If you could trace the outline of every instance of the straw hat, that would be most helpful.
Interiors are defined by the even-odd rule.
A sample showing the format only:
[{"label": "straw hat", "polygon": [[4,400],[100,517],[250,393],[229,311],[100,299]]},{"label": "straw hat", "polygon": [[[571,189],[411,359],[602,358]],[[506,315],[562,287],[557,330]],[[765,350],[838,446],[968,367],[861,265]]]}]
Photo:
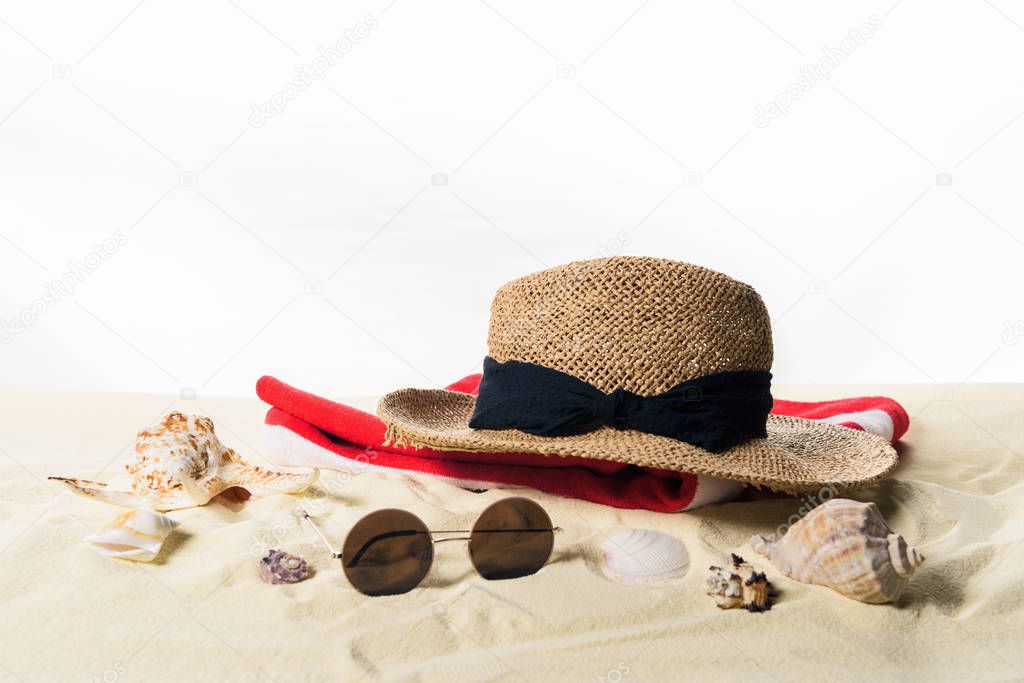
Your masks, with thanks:
[{"label": "straw hat", "polygon": [[656,258],[622,256],[571,263],[514,280],[499,289],[492,304],[488,341],[489,351],[479,396],[444,390],[405,389],[383,396],[376,410],[387,426],[387,441],[402,445],[475,452],[526,452],[556,456],[577,456],[712,476],[793,493],[813,492],[825,486],[861,486],[884,477],[898,464],[895,449],[880,436],[801,418],[771,415],[770,372],[773,354],[770,320],[762,299],[752,287],[697,265]]}]

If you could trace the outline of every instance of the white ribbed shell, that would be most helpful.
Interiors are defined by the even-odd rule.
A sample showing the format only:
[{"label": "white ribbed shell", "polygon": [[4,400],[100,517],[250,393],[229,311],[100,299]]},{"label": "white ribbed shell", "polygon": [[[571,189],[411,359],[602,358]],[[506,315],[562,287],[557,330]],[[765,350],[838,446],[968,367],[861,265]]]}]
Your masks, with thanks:
[{"label": "white ribbed shell", "polygon": [[617,531],[610,535],[601,546],[604,556],[606,573],[616,580],[627,585],[634,585],[656,583],[680,577],[686,574],[689,566],[689,555],[683,543],[674,537],[658,531],[626,528]]}]

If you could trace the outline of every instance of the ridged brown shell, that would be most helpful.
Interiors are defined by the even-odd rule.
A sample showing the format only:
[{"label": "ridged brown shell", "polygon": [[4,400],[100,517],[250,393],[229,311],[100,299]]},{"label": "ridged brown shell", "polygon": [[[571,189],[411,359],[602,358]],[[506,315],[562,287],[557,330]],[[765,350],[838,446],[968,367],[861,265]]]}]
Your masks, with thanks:
[{"label": "ridged brown shell", "polygon": [[786,575],[800,582],[827,586],[850,598],[867,603],[883,603],[895,601],[902,592],[915,570],[924,560],[923,556],[890,528],[874,503],[864,503],[847,499],[835,499],[818,506],[790,528],[780,541],[772,542],[762,536],[751,537],[750,544],[756,552],[768,558]]}]

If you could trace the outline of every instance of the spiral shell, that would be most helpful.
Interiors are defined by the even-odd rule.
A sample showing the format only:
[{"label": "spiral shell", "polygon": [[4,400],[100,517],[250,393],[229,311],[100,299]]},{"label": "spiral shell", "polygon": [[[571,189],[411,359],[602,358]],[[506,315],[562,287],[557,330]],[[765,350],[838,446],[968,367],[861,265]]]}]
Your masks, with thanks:
[{"label": "spiral shell", "polygon": [[606,573],[616,580],[627,585],[638,585],[656,583],[683,576],[687,572],[689,565],[689,555],[683,543],[674,537],[654,530],[629,528],[619,530],[610,535],[601,547],[603,552]]},{"label": "spiral shell", "polygon": [[302,581],[309,577],[312,572],[306,560],[300,557],[272,548],[260,561],[258,565],[258,572],[263,581],[272,584],[295,583]]},{"label": "spiral shell", "polygon": [[817,507],[790,528],[781,540],[772,542],[761,536],[751,537],[750,544],[756,552],[770,559],[784,574],[800,582],[827,586],[852,599],[875,604],[895,601],[902,592],[915,570],[925,558],[889,527],[874,503],[863,503],[846,499],[834,499]]},{"label": "spiral shell", "polygon": [[118,489],[105,483],[64,477],[48,477],[65,484],[76,494],[119,506],[134,508],[144,507],[164,511],[204,505],[220,493],[237,486],[245,489],[254,497],[283,493],[297,493],[311,486],[319,475],[317,470],[301,474],[280,472],[255,466],[246,462],[232,449],[225,446],[216,435],[213,422],[208,417],[171,411],[156,423],[138,433],[133,454],[125,467],[132,481],[130,490]]}]

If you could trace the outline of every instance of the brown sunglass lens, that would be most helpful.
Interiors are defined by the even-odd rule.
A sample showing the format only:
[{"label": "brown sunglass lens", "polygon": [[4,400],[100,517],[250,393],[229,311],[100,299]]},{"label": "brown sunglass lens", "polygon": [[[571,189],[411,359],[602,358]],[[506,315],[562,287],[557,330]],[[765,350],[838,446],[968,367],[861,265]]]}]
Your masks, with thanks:
[{"label": "brown sunglass lens", "polygon": [[354,587],[362,593],[373,596],[401,594],[410,591],[420,583],[429,571],[433,557],[433,546],[428,529],[420,519],[410,513],[395,509],[385,509],[370,514],[360,520],[351,530],[345,540],[342,551],[342,564],[345,575]]},{"label": "brown sunglass lens", "polygon": [[538,504],[528,499],[516,497],[496,502],[486,509],[474,525],[469,542],[469,551],[473,565],[484,578],[491,580],[515,578],[535,573],[547,562],[553,549],[554,535],[550,518]]}]

